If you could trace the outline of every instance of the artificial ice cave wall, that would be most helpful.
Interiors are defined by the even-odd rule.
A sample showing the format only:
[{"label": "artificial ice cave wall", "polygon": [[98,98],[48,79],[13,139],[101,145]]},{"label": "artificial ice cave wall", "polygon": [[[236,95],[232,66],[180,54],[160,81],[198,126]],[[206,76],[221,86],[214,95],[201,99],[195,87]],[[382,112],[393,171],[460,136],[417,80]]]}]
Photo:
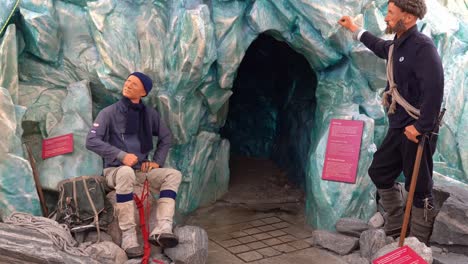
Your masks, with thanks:
[{"label": "artificial ice cave wall", "polygon": [[[155,87],[145,102],[158,109],[174,135],[174,143],[166,164],[180,169],[184,176],[178,198],[179,211],[186,213],[217,199],[227,191],[229,179],[229,160],[231,149],[247,155],[264,155],[277,161],[306,192],[307,221],[316,228],[332,229],[336,220],[343,216],[367,218],[375,211],[374,189],[367,175],[372,155],[383,138],[387,124],[384,111],[380,104],[380,94],[385,86],[384,61],[377,58],[362,45],[354,41],[336,22],[344,14],[355,17],[367,29],[375,34],[383,36],[386,1],[250,0],[62,0],[1,0],[0,5],[0,165],[0,210],[4,215],[16,210],[41,214],[30,166],[22,142],[32,147],[44,188],[54,189],[60,180],[81,175],[101,174],[101,158],[83,148],[85,136],[97,111],[119,99],[123,80],[133,71],[143,71],[153,78]],[[445,68],[445,84],[444,105],[448,109],[435,156],[436,179],[448,179],[468,183],[468,107],[467,103],[468,33],[468,8],[462,0],[427,0],[429,14],[417,24],[419,29],[434,39]],[[365,124],[356,184],[322,181],[321,177],[329,122],[333,118],[363,120]],[[282,63],[287,64],[283,86],[288,88],[278,94],[248,83],[250,71],[238,72],[247,50],[260,35],[288,46],[291,60],[284,59]],[[250,88],[252,97],[270,93],[282,105],[252,109],[257,115],[243,115],[247,121],[240,124],[228,118],[237,96],[236,91],[249,94],[244,86]],[[74,153],[43,160],[40,156],[40,139],[74,133]],[[253,140],[246,146],[231,136],[231,142],[222,136],[235,134],[239,137],[254,133],[270,141]],[[263,114],[273,121],[262,123],[271,130],[259,129],[255,118]],[[252,79],[259,80],[262,73],[261,69],[252,72]]]}]

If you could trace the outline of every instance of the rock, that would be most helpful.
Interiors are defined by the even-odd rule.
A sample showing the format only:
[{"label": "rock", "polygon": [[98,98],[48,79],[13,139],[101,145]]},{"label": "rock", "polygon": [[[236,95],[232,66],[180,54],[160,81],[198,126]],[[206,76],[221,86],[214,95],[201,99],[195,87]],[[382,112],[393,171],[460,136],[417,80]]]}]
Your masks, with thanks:
[{"label": "rock", "polygon": [[[459,247],[468,247],[468,202],[468,190],[455,186],[435,186],[434,191],[437,205],[443,203],[435,220],[433,231],[430,242],[434,242],[443,247],[448,246],[455,245]],[[445,202],[442,198],[446,198]]]},{"label": "rock", "polygon": [[451,253],[440,253],[438,252],[433,254],[433,258],[434,260],[433,264],[464,264],[468,263],[468,256],[463,255],[459,254]]},{"label": "rock", "polygon": [[356,237],[360,237],[361,233],[364,231],[369,229],[369,225],[364,221],[360,219],[352,218],[342,218],[337,222],[335,227],[336,227],[337,232],[342,233],[342,234]]},{"label": "rock", "polygon": [[48,263],[99,264],[99,262],[90,257],[85,255],[79,256],[70,254],[57,248],[53,243],[46,235],[42,234],[38,231],[18,226],[0,223],[0,263]]},{"label": "rock", "polygon": [[396,239],[390,236],[387,236],[386,239],[386,243],[387,245],[395,242],[396,240]]},{"label": "rock", "polygon": [[202,264],[206,263],[208,255],[208,236],[205,230],[199,227],[195,226],[184,226],[175,228],[174,233],[179,239],[179,243],[177,247],[173,248],[164,249],[164,253],[177,264]]},{"label": "rock", "polygon": [[125,251],[118,246],[112,242],[107,241],[93,244],[86,248],[86,252],[95,259],[99,261],[99,263],[108,264],[120,264],[125,263],[128,259]]},{"label": "rock", "polygon": [[[152,247],[150,259],[150,264],[151,263],[157,263],[153,261],[151,261],[154,259],[160,261],[165,264],[174,264],[174,262],[166,256],[167,255],[162,254],[160,250],[152,250],[156,248],[157,247]],[[129,260],[124,263],[126,264],[141,264],[142,260],[142,258],[135,258],[133,259],[129,259]]]},{"label": "rock", "polygon": [[383,229],[372,229],[363,232],[360,237],[359,243],[360,249],[360,253],[361,257],[368,259],[369,259],[383,247],[387,245],[386,240],[386,235]]},{"label": "rock", "polygon": [[442,254],[440,253],[445,253],[443,248],[435,247],[436,246],[431,246],[431,249],[433,253],[433,255],[437,253]]},{"label": "rock", "polygon": [[[410,237],[405,239],[405,241],[404,245],[407,245],[412,249],[420,256],[429,264],[433,264],[432,250],[423,243],[419,242],[420,241],[416,238],[414,237]],[[394,242],[381,248],[377,253],[372,256],[372,260],[374,260],[398,248],[398,242]]]},{"label": "rock", "polygon": [[359,253],[352,253],[354,254],[347,255],[343,257],[343,260],[350,264],[368,264],[369,262],[366,258],[362,258]]},{"label": "rock", "polygon": [[359,238],[351,237],[322,230],[317,230],[313,232],[313,245],[325,248],[336,253],[340,255],[344,255],[348,254],[358,247],[359,243]]},{"label": "rock", "polygon": [[462,254],[468,256],[468,248],[467,246],[451,245],[441,245],[436,243],[432,243],[431,241],[431,246],[443,247],[444,252],[446,253],[451,252],[449,253]]},{"label": "rock", "polygon": [[383,227],[384,223],[384,218],[380,212],[377,212],[369,219],[368,224],[368,225],[374,228],[378,228]]}]

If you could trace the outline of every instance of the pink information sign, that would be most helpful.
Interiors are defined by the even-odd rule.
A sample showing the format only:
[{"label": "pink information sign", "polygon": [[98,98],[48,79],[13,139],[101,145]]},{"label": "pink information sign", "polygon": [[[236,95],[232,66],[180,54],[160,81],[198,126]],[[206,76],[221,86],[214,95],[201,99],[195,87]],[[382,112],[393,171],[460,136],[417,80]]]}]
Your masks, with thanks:
[{"label": "pink information sign", "polygon": [[383,256],[376,259],[371,263],[375,264],[427,264],[427,262],[423,259],[415,252],[409,247],[407,246],[403,246],[391,252],[390,252]]},{"label": "pink information sign", "polygon": [[322,175],[322,179],[327,180],[351,183],[355,183],[360,151],[361,140],[363,128],[363,121],[355,120],[351,120],[331,119],[330,126],[325,156],[324,167]]},{"label": "pink information sign", "polygon": [[72,133],[60,136],[46,139],[43,140],[42,145],[42,159],[46,159],[52,157],[64,154],[73,152],[73,146],[74,148],[73,139],[73,135]]}]

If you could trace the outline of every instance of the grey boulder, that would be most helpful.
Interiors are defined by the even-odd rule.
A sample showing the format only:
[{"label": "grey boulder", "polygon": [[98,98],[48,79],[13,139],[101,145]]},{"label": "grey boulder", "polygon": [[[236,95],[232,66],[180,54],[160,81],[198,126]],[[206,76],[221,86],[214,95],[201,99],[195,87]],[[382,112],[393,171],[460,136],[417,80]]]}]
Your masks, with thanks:
[{"label": "grey boulder", "polygon": [[174,234],[179,238],[179,244],[174,248],[170,248],[164,249],[164,253],[177,264],[202,264],[206,263],[208,255],[208,236],[205,230],[199,227],[195,226],[183,226],[181,227],[175,227]]},{"label": "grey boulder", "polygon": [[451,253],[434,253],[433,256],[434,261],[433,264],[464,264],[468,263],[468,256],[463,255],[459,254]]},{"label": "grey boulder", "polygon": [[356,237],[360,237],[361,233],[369,229],[370,226],[364,221],[360,219],[352,218],[343,218],[339,219],[335,226],[337,231],[338,232],[342,234]]},{"label": "grey boulder", "polygon": [[360,237],[359,243],[360,247],[360,253],[363,258],[370,259],[375,254],[383,247],[387,244],[386,239],[386,235],[383,229],[372,229],[363,232]]},{"label": "grey boulder", "polygon": [[121,264],[125,263],[128,259],[125,251],[115,244],[115,243],[108,241],[92,244],[85,249],[88,254],[99,261],[100,263],[105,264]]},{"label": "grey boulder", "polygon": [[434,189],[436,199],[436,203],[440,206],[441,204],[440,210],[435,220],[433,231],[430,242],[435,243],[444,247],[457,247],[461,251],[468,255],[468,190],[455,186],[436,186]]},{"label": "grey boulder", "polygon": [[343,256],[349,254],[358,247],[359,243],[359,238],[351,237],[322,230],[317,230],[313,232],[312,241],[313,245],[319,247],[327,249],[336,253]]},{"label": "grey boulder", "polygon": [[354,254],[347,255],[343,257],[343,260],[347,262],[349,264],[369,264],[369,261],[365,258],[361,257],[359,253],[352,253]]},{"label": "grey boulder", "polygon": [[368,224],[368,225],[374,228],[379,228],[384,226],[384,222],[385,222],[383,215],[379,212],[377,212],[369,219]]}]

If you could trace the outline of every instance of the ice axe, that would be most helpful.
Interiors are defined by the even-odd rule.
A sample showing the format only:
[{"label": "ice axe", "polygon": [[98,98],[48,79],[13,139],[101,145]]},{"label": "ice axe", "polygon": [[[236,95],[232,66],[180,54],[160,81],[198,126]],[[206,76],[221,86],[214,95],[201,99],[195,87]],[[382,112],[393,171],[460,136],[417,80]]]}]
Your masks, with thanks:
[{"label": "ice axe", "polygon": [[412,207],[415,189],[419,172],[422,156],[426,139],[426,135],[422,135],[419,141],[413,170],[409,193],[408,194],[405,211],[403,224],[402,227],[398,246],[401,247],[403,246],[405,238],[407,232],[408,224],[410,219],[410,215]]},{"label": "ice axe", "polygon": [[[410,188],[407,199],[403,223],[400,235],[398,247],[402,247],[403,246],[410,218],[410,215],[412,207],[415,189],[416,187],[422,156],[427,135],[428,134],[423,134],[419,142],[416,154],[415,162],[413,170],[411,182],[410,184]],[[438,119],[431,136],[437,135],[438,129],[441,124],[444,115],[446,110],[447,109],[443,108],[439,115]]]},{"label": "ice axe", "polygon": [[25,147],[27,151],[28,157],[32,170],[35,184],[41,207],[41,210],[44,217],[48,217],[48,210],[40,181],[38,172],[36,167],[36,163],[30,147],[28,144],[24,143],[24,147]]}]

